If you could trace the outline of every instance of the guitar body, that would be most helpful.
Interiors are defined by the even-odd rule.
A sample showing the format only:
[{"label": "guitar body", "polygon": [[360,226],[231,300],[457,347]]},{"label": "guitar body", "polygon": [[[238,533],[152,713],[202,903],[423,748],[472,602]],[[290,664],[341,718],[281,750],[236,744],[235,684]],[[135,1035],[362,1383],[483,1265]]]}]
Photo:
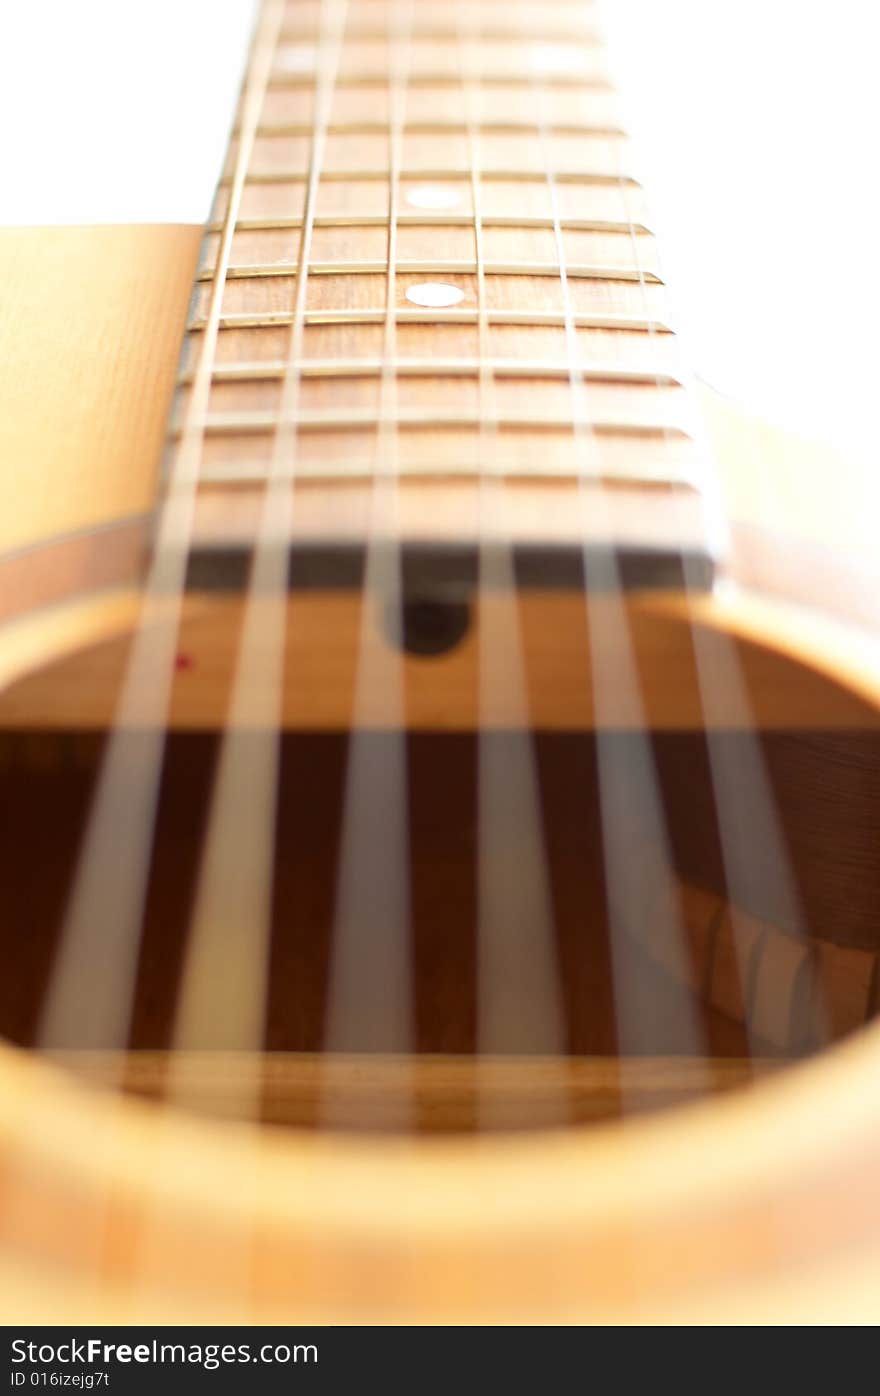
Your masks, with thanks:
[{"label": "guitar body", "polygon": [[[194,528],[201,547],[180,600],[156,858],[127,1049],[37,1039],[61,905],[144,621],[143,589],[161,483],[159,471],[204,230],[188,225],[4,230],[3,277],[15,294],[0,331],[5,372],[0,387],[0,756],[10,821],[0,868],[8,908],[0,936],[9,972],[0,1002],[0,1290],[7,1322],[814,1322],[870,1320],[880,1288],[879,1127],[873,1107],[880,1049],[874,1017],[880,980],[880,658],[864,627],[875,618],[858,570],[829,548],[820,498],[803,484],[839,468],[831,456],[753,421],[706,390],[700,397],[729,509],[720,573],[711,587],[634,585],[584,602],[584,577],[541,572],[510,595],[418,577],[399,631],[354,574],[313,561],[285,590],[277,810],[291,870],[277,875],[264,1042],[248,1054],[231,1031],[172,1053],[182,938],[196,894],[184,850],[200,830],[248,627],[245,552],[258,536],[259,495],[244,485],[204,494]],[[500,1050],[480,1050],[482,978],[473,947],[477,897],[472,845],[481,738],[514,765],[523,713],[534,744],[564,997],[564,1042],[514,1023]],[[414,1050],[401,1051],[381,1016],[342,1030],[328,1051],[335,863],[343,846],[346,757],[354,725],[366,760],[386,770],[403,739],[409,759],[414,921]],[[602,769],[610,748],[636,772],[647,729],[686,935],[686,971],[648,927],[615,945],[608,866],[591,871],[602,893],[586,916],[578,882],[603,839]],[[803,919],[796,928],[774,868],[759,870],[739,897],[712,798],[719,771],[746,770],[758,751],[774,801],[774,836],[790,863]],[[317,478],[298,485],[292,535],[305,556],[331,531],[341,547],[370,533],[369,483]],[[456,538],[473,526],[473,487],[447,476],[400,480],[399,512],[408,541],[440,520]],[[551,543],[568,538],[574,495],[564,481],[528,480],[506,490],[509,531],[538,516]],[[480,675],[495,612],[512,603],[522,652],[523,694],[506,687],[486,709]],[[400,666],[401,712],[387,716],[359,676],[365,625]],[[691,523],[625,485],[609,505],[616,532],[640,509],[649,538]],[[622,1051],[621,966],[655,1005],[654,1034]],[[711,1046],[698,1060],[681,1035],[682,972]],[[611,645],[607,681],[598,673],[596,636]],[[392,842],[392,823],[368,848],[379,857]],[[625,685],[630,662],[638,676],[638,708]],[[230,986],[218,973],[219,1004],[233,1004]],[[720,676],[709,702],[705,673]]]}]

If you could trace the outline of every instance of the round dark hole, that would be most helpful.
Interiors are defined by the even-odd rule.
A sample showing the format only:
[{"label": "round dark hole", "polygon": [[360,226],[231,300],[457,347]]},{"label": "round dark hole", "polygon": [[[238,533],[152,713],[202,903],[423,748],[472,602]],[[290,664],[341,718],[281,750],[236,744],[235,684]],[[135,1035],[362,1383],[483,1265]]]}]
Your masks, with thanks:
[{"label": "round dark hole", "polygon": [[386,627],[393,642],[408,653],[424,656],[440,655],[452,649],[466,634],[470,621],[470,606],[467,601],[432,597],[413,597],[405,600],[402,609],[402,616],[386,613]]}]

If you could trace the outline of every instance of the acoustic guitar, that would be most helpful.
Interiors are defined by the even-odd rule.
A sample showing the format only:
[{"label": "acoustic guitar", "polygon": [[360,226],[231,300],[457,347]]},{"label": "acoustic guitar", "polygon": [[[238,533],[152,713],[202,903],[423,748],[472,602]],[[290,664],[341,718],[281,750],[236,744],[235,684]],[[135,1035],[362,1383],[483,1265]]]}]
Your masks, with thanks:
[{"label": "acoustic guitar", "polygon": [[[0,519],[0,890],[0,1295],[6,1320],[410,1323],[871,1321],[880,1299],[880,1040],[872,1023],[880,998],[880,667],[859,572],[827,546],[827,506],[810,484],[836,465],[694,386],[683,363],[643,190],[633,175],[591,3],[262,0],[228,150],[208,226],[131,225],[4,230]],[[789,510],[767,511],[767,475]]]}]

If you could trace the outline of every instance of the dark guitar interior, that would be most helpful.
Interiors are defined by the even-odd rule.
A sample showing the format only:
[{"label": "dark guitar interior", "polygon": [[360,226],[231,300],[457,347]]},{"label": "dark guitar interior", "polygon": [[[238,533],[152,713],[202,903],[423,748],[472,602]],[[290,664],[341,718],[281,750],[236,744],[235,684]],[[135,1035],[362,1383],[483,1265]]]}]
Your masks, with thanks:
[{"label": "dark guitar interior", "polygon": [[[553,907],[553,951],[561,993],[564,1047],[569,1060],[674,1059],[689,1051],[681,1020],[682,987],[651,953],[651,906],[644,906],[645,939],[612,945],[606,894],[594,734],[538,732],[534,739]],[[415,733],[408,737],[413,1051],[424,1058],[472,1062],[477,1048],[477,739],[474,735]],[[0,848],[0,883],[4,888],[0,1033],[14,1043],[32,1047],[104,737],[97,733],[5,733],[2,740],[2,804],[5,828]],[[786,932],[864,953],[864,1016],[875,1011],[872,956],[877,949],[878,872],[876,854],[880,738],[871,733],[771,732],[760,737],[803,910],[803,924]],[[283,736],[264,1050],[275,1061],[312,1060],[324,1045],[341,817],[349,740],[345,734],[287,733]],[[157,1060],[170,1049],[178,982],[218,741],[215,732],[175,733],[168,740],[128,1047],[132,1060]],[[676,875],[685,885],[727,897],[705,734],[668,732],[651,736]],[[698,987],[702,971],[693,967],[689,1002],[700,1019],[707,1057],[716,1062],[773,1062],[821,1047],[823,1035],[806,1018],[785,1043],[758,1040],[744,1022],[712,1005]],[[775,925],[774,878],[756,847],[749,913]],[[376,1027],[341,1044],[347,1054],[368,1064],[396,1047],[383,1035],[381,1012],[369,1018]],[[304,1125],[318,1120],[320,1090],[282,1108],[265,1101],[264,1116]],[[549,1058],[554,1046],[525,1032],[504,1046],[511,1060]],[[601,1106],[574,1106],[575,1117],[618,1113],[622,1103],[614,1092]],[[365,1106],[352,1112],[351,1124],[381,1127],[386,1116]],[[536,1102],[511,1117],[517,1125],[543,1122],[539,1088]],[[458,1102],[452,1128],[474,1127],[473,1104]],[[621,1040],[619,994],[630,995],[629,1040]],[[752,736],[730,732],[714,739],[735,747]],[[376,744],[397,742],[397,734],[374,734]],[[218,1020],[216,1049],[224,1049],[224,1024]],[[622,748],[632,738],[620,732],[610,740]],[[76,1052],[77,1041],[50,1044]],[[510,743],[509,733],[481,739]],[[371,935],[367,911],[362,934]]]}]

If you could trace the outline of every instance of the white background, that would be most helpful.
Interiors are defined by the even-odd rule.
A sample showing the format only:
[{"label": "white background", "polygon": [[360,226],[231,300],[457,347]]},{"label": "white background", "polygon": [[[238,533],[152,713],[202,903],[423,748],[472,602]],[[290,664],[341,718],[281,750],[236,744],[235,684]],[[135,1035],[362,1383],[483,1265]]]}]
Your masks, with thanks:
[{"label": "white background", "polygon": [[880,277],[878,273],[880,97],[880,5],[869,0],[604,0],[606,19],[663,239],[664,265],[688,334],[692,359],[702,376],[767,415],[834,439],[877,464],[877,413],[880,406]]},{"label": "white background", "polygon": [[0,223],[139,222],[204,222],[224,150],[252,20],[252,0],[0,0],[0,131],[2,135]]},{"label": "white background", "polygon": [[[603,0],[664,246],[666,265],[696,369],[709,381],[777,419],[849,442],[868,459],[874,459],[880,364],[880,279],[876,268],[878,129],[878,5],[871,0]],[[0,129],[3,133],[0,222],[203,221],[222,154],[252,14],[252,0],[0,0]]]}]

